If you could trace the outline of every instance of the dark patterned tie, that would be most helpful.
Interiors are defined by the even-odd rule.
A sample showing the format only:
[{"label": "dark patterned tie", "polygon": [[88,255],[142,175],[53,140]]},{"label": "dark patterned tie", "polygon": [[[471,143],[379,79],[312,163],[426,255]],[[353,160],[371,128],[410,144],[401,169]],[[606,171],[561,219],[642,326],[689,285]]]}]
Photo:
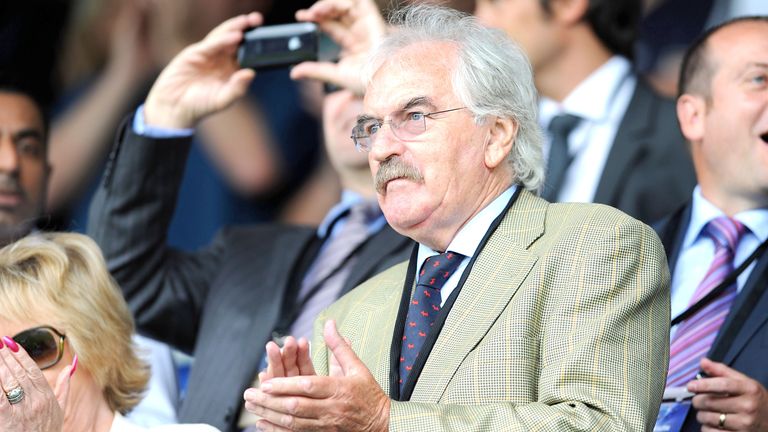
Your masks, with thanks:
[{"label": "dark patterned tie", "polygon": [[428,258],[422,266],[408,311],[404,329],[400,361],[400,389],[402,394],[403,387],[424,342],[440,310],[441,298],[441,289],[463,260],[464,256],[453,252],[447,252]]},{"label": "dark patterned tie", "polygon": [[[701,358],[708,352],[729,312],[733,301],[737,295],[737,286],[733,284],[711,302],[680,324],[671,342],[670,351],[670,363],[666,387],[684,386],[696,376]],[[704,278],[698,286],[690,302],[693,305],[721,283],[734,269],[734,253],[740,239],[747,229],[744,225],[734,219],[723,216],[709,222],[702,232],[715,243],[714,258]]]},{"label": "dark patterned tie", "polygon": [[573,158],[569,153],[568,148],[568,139],[570,134],[580,122],[581,118],[577,116],[569,114],[561,114],[554,117],[551,121],[548,127],[551,137],[551,143],[547,167],[545,184],[541,196],[551,202],[555,202],[562,187],[566,172]]}]

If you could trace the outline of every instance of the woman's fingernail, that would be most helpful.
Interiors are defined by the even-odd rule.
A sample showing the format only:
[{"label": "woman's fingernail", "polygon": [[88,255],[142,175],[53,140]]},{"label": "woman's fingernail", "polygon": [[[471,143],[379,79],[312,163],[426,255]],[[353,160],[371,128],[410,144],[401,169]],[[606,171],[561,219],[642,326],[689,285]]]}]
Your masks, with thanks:
[{"label": "woman's fingernail", "polygon": [[11,351],[15,353],[19,351],[19,347],[16,342],[12,339],[6,336],[3,336],[2,339],[5,344]]},{"label": "woman's fingernail", "polygon": [[76,370],[78,365],[78,357],[76,353],[73,358],[72,367],[72,368],[69,374],[70,378],[72,377]]}]

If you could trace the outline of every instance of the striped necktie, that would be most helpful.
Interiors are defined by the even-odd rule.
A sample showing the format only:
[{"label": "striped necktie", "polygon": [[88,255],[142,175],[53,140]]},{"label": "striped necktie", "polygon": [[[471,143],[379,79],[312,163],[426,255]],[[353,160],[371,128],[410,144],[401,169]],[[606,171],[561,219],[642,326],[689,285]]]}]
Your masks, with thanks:
[{"label": "striped necktie", "polygon": [[[735,283],[730,286],[718,297],[680,324],[671,342],[670,351],[670,363],[666,387],[678,387],[683,386],[693,379],[698,371],[700,361],[708,352],[729,312],[731,305],[737,294],[737,287]],[[713,241],[715,246],[714,258],[706,274],[694,293],[689,305],[693,305],[721,283],[734,269],[734,253],[740,239],[746,230],[746,226],[735,220],[724,216],[712,220],[705,227],[702,233]]]},{"label": "striped necktie", "polygon": [[[298,298],[303,301],[311,294],[296,320],[292,325],[290,334],[297,338],[306,337],[311,340],[314,320],[318,313],[327,307],[337,299],[354,264],[355,253],[358,249],[370,236],[369,225],[381,215],[378,203],[375,199],[357,203],[351,207],[343,227],[331,238],[327,242],[303,279]],[[319,291],[314,292],[320,284]]]}]

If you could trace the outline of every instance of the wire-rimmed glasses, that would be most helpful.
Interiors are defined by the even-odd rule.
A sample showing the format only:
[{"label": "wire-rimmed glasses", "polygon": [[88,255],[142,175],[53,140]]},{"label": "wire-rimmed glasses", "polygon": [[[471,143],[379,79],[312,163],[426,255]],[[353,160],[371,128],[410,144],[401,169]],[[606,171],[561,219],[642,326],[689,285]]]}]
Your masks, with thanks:
[{"label": "wire-rimmed glasses", "polygon": [[358,151],[370,151],[375,140],[384,124],[389,124],[394,136],[402,140],[408,140],[412,139],[426,131],[426,118],[434,119],[436,115],[442,114],[464,109],[467,107],[459,107],[450,109],[424,113],[424,112],[409,110],[401,110],[393,112],[386,121],[366,116],[361,117],[353,129],[351,137],[353,140]]}]

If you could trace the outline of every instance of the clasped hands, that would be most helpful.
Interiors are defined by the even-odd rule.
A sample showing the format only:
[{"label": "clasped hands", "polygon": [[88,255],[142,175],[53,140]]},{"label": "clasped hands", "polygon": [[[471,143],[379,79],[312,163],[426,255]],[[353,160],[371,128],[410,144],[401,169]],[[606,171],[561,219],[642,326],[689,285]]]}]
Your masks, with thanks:
[{"label": "clasped hands", "polygon": [[260,387],[247,389],[244,394],[245,409],[263,418],[257,424],[263,431],[311,431],[321,430],[346,431],[388,431],[390,401],[367,368],[354,352],[348,342],[339,335],[334,321],[328,320],[324,327],[324,337],[329,353],[329,376],[317,376],[309,355],[309,345],[305,338],[297,340],[288,336],[282,350],[273,342],[267,343],[268,369],[259,374]]}]

